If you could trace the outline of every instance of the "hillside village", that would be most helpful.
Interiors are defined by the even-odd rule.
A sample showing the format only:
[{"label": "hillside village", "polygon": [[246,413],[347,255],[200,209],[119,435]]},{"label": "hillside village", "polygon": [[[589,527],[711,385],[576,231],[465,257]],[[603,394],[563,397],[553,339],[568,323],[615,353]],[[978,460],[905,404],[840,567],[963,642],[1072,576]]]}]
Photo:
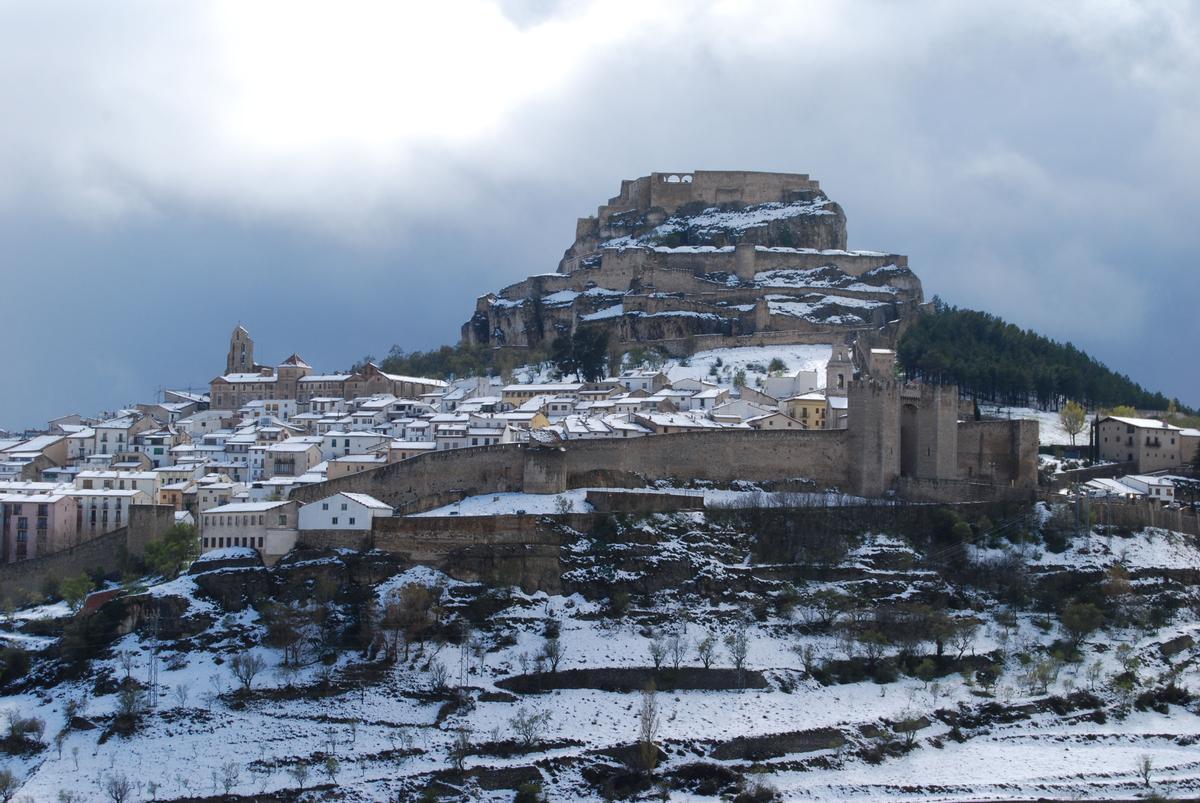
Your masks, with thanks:
[{"label": "hillside village", "polygon": [[[513,368],[475,377],[403,376],[368,360],[344,372],[320,373],[296,354],[263,363],[248,328],[237,325],[207,391],[177,390],[102,416],[67,415],[0,443],[0,714],[0,800],[681,800],[1130,798],[1138,794],[1200,794],[1200,667],[1198,430],[1164,411],[1039,409],[982,405],[954,385],[907,377],[896,355],[905,328],[931,310],[904,256],[847,249],[844,213],[805,175],[702,171],[635,178],[579,227],[558,269],[480,298],[461,343],[505,354]],[[593,338],[595,360],[533,359]]]}]

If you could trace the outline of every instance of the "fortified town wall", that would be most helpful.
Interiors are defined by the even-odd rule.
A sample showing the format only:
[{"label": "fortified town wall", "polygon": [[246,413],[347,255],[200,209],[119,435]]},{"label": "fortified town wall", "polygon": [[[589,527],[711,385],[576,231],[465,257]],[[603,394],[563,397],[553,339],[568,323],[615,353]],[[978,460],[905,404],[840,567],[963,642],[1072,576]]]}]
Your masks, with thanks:
[{"label": "fortified town wall", "polygon": [[533,444],[505,444],[421,455],[379,468],[295,489],[291,498],[308,503],[342,490],[370,494],[404,513],[425,511],[466,496],[507,492],[550,494],[581,487],[639,487],[662,480],[800,484],[872,497],[899,490],[920,499],[921,484],[900,485],[900,479],[966,481],[1031,490],[1036,487],[1037,422],[1021,421],[957,422],[957,388],[864,380],[853,381],[849,388],[849,422],[846,430],[723,430],[650,436],[635,439],[574,441],[550,447]]},{"label": "fortified town wall", "polygon": [[174,507],[167,505],[130,505],[127,526],[88,540],[73,547],[40,557],[0,565],[0,601],[22,602],[32,598],[40,598],[48,588],[64,579],[81,575],[95,576],[110,576],[120,572],[128,557],[139,558],[144,555],[146,544],[160,537],[174,524]]}]

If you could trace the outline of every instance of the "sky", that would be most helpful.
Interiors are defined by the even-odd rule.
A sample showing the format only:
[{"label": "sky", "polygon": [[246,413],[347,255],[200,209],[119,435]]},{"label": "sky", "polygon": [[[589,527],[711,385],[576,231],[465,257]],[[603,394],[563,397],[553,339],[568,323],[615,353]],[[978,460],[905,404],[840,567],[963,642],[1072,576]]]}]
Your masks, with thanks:
[{"label": "sky", "polygon": [[620,180],[659,171],[746,169],[810,173],[847,212],[850,247],[907,253],[929,296],[989,312],[1084,349],[1147,386],[1199,406],[1200,276],[1200,6],[1189,2],[782,2],[459,0],[452,2],[77,2],[0,0],[0,321],[3,327],[0,427],[19,429],[71,411],[86,415],[153,398],[161,387],[202,387],[223,370],[230,330],[240,322],[252,332],[258,360],[275,364],[295,351],[320,370],[343,369],[363,356],[455,343],[478,295],[554,266],[573,238],[575,222],[619,191]]}]

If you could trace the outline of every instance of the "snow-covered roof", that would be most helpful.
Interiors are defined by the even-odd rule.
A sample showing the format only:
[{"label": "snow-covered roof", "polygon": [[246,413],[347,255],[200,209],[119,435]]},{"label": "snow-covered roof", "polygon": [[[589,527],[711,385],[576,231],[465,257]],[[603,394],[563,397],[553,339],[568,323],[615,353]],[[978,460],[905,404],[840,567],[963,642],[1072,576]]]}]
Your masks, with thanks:
[{"label": "snow-covered roof", "polygon": [[348,374],[339,374],[319,375],[313,374],[301,378],[299,382],[303,383],[308,382],[344,382],[352,376]]},{"label": "snow-covered roof", "polygon": [[241,502],[224,505],[211,508],[203,512],[206,514],[220,514],[253,513],[264,512],[269,511],[289,503],[285,501],[269,501],[265,502]]},{"label": "snow-covered roof", "polygon": [[391,506],[369,495],[359,493],[343,492],[341,495],[366,507],[374,509],[392,510]]},{"label": "snow-covered roof", "polygon": [[221,376],[219,379],[231,384],[266,382],[272,383],[276,381],[277,377],[273,375],[269,375],[258,373],[234,373]]},{"label": "snow-covered roof", "polygon": [[540,384],[512,384],[504,386],[502,390],[504,393],[529,392],[549,394],[553,394],[563,392],[578,391],[584,387],[584,383],[544,383]]},{"label": "snow-covered roof", "polygon": [[1180,428],[1170,425],[1158,420],[1132,417],[1114,416],[1109,415],[1100,420],[1114,420],[1134,427],[1176,431],[1181,432]]}]

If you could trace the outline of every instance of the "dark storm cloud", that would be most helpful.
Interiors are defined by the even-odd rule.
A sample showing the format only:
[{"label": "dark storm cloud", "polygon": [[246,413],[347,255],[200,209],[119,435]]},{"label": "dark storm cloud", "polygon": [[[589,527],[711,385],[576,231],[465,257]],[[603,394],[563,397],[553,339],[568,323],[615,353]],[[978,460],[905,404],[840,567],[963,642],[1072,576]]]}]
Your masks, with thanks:
[{"label": "dark storm cloud", "polygon": [[410,349],[454,341],[477,295],[530,273],[551,270],[572,236],[575,221],[618,190],[620,180],[655,170],[737,168],[810,172],[848,212],[851,246],[908,252],[930,295],[989,311],[1083,347],[1146,384],[1200,404],[1200,382],[1189,347],[1200,339],[1194,261],[1200,180],[1198,14],[1190,4],[884,3],[811,4],[559,3],[512,0],[416,10],[391,4],[338,6],[219,4],[189,16],[161,4],[9,6],[0,11],[0,70],[16,79],[0,85],[4,116],[21,124],[0,129],[2,276],[8,307],[8,376],[24,377],[0,388],[0,423],[25,424],[70,408],[83,412],[147,397],[158,385],[208,381],[222,366],[222,339],[238,319],[249,325],[267,359],[299,350],[312,364],[333,369],[396,342]]}]

